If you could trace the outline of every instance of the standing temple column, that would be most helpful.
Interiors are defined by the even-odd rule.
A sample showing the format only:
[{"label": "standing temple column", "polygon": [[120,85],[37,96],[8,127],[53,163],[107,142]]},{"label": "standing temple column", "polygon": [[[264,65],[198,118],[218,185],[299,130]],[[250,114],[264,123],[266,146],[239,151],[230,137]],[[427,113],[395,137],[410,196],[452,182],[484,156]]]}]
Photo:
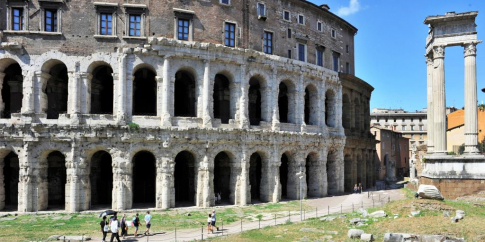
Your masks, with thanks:
[{"label": "standing temple column", "polygon": [[431,53],[426,56],[427,70],[427,121],[428,119],[427,126],[427,148],[428,146],[427,153],[429,154],[433,153],[434,149],[434,131],[433,127],[434,117],[433,94],[433,60]]},{"label": "standing temple column", "polygon": [[127,98],[126,91],[126,62],[127,54],[123,52],[120,56],[119,60],[118,77],[119,75],[118,86],[118,97],[119,95],[118,103],[117,118],[116,116],[117,123],[124,123],[126,118],[126,102]]},{"label": "standing temple column", "polygon": [[479,152],[477,147],[478,143],[477,108],[477,86],[476,63],[476,48],[477,42],[472,42],[464,45],[465,73],[465,124],[465,153],[470,154],[478,154]]},{"label": "standing temple column", "polygon": [[212,123],[209,105],[210,101],[210,61],[208,60],[204,60],[204,66],[203,87],[203,103],[202,101],[203,107],[203,118],[202,116],[203,122],[203,126],[206,127],[212,127]]},{"label": "standing temple column", "polygon": [[432,88],[433,92],[433,107],[434,105],[433,116],[434,121],[433,124],[434,131],[433,135],[434,141],[434,154],[447,155],[446,148],[447,150],[446,143],[446,108],[445,85],[445,74],[444,63],[445,51],[444,46],[434,46],[433,49],[434,64],[433,77],[433,84]]},{"label": "standing temple column", "polygon": [[[240,110],[239,108],[240,114],[240,128],[249,128],[248,106],[248,91],[249,81],[246,80],[246,65],[241,65],[240,68],[240,80],[241,85],[240,92],[241,92],[239,100]],[[246,205],[246,203],[242,204],[240,205]]]},{"label": "standing temple column", "polygon": [[163,60],[163,72],[162,76],[163,80],[162,87],[162,118],[161,123],[162,121],[162,126],[171,126],[171,118],[169,104],[170,106],[170,85],[171,81],[170,74],[170,56],[165,56]]}]

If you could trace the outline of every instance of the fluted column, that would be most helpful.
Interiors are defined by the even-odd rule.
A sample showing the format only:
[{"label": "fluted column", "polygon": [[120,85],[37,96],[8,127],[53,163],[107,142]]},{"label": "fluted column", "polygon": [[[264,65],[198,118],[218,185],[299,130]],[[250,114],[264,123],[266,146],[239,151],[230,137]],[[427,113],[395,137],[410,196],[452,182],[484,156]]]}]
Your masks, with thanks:
[{"label": "fluted column", "polygon": [[170,85],[171,81],[170,74],[170,56],[165,56],[163,60],[163,71],[162,96],[162,118],[161,123],[162,121],[162,126],[171,126],[170,104]]},{"label": "fluted column", "polygon": [[212,127],[212,121],[210,111],[210,98],[211,100],[210,91],[210,78],[210,61],[208,60],[204,60],[204,67],[203,88],[203,118],[203,126],[206,127]]},{"label": "fluted column", "polygon": [[434,131],[433,126],[434,120],[434,116],[433,93],[433,59],[431,54],[426,55],[427,71],[427,144],[428,150],[427,148],[427,153],[430,154],[434,152]]},{"label": "fluted column", "polygon": [[[240,109],[239,108],[240,114],[240,128],[249,128],[249,124],[248,107],[248,92],[249,80],[246,80],[246,65],[241,65],[240,68],[240,80],[241,85],[240,87],[241,93],[239,101]],[[241,204],[244,205],[246,204]]]},{"label": "fluted column", "polygon": [[465,77],[465,124],[465,153],[470,155],[471,154],[478,154],[479,152],[477,147],[478,141],[477,101],[477,86],[476,63],[476,48],[477,42],[464,44]]},{"label": "fluted column", "polygon": [[432,88],[433,92],[433,104],[434,108],[433,112],[434,116],[433,117],[434,121],[433,125],[434,131],[433,135],[434,141],[434,154],[447,155],[446,148],[446,107],[445,84],[445,74],[444,63],[445,51],[444,46],[434,46],[433,49],[434,64],[433,65],[433,84]]},{"label": "fluted column", "polygon": [[118,102],[117,115],[116,119],[118,124],[124,123],[126,120],[126,115],[127,117],[126,110],[127,95],[126,90],[126,62],[127,54],[123,53],[120,57],[118,61],[119,66],[118,71],[119,80],[118,81]]}]

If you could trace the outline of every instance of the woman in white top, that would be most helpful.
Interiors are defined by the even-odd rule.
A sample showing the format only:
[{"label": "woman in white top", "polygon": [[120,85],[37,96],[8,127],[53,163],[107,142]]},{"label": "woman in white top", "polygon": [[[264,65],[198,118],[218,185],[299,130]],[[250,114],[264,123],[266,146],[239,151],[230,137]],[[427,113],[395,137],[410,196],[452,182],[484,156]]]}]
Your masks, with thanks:
[{"label": "woman in white top", "polygon": [[207,232],[208,234],[210,230],[213,234],[213,230],[211,224],[212,224],[212,220],[211,216],[212,216],[209,212],[207,222]]},{"label": "woman in white top", "polygon": [[118,233],[120,225],[118,220],[116,216],[114,216],[113,220],[110,224],[110,226],[112,234],[110,241],[111,242],[113,242],[114,238],[116,238],[118,242],[120,242],[119,235]]}]

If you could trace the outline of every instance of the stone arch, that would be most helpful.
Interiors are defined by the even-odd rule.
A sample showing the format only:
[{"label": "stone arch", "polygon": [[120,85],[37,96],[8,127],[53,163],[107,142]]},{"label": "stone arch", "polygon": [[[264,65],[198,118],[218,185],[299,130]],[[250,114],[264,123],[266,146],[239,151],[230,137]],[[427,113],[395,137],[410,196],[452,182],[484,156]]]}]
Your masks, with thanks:
[{"label": "stone arch", "polygon": [[87,88],[90,90],[89,104],[89,113],[94,114],[113,114],[114,96],[114,90],[113,69],[108,63],[99,61],[99,62],[92,63],[88,69],[91,70],[92,79]]},{"label": "stone arch", "polygon": [[197,182],[198,172],[195,157],[192,152],[185,150],[177,154],[174,160],[175,164],[174,169],[174,186],[175,206],[178,207],[188,206],[192,206],[196,205]]},{"label": "stone arch", "polygon": [[344,158],[344,188],[345,192],[352,192],[355,184],[353,184],[352,172],[352,167],[353,163],[352,159],[350,155],[345,155]]},{"label": "stone arch", "polygon": [[312,84],[309,84],[305,89],[305,94],[304,101],[305,99],[304,109],[305,123],[308,125],[318,125],[318,115],[319,111],[318,104],[318,90],[316,86]]},{"label": "stone arch", "polygon": [[351,108],[349,97],[347,94],[343,94],[342,101],[343,105],[342,106],[342,122],[344,129],[350,129],[351,127],[351,115],[350,115],[352,111]]},{"label": "stone arch", "polygon": [[146,150],[141,150],[136,152],[132,159],[132,171],[133,207],[155,207],[156,201],[156,181],[157,177],[156,170],[156,159],[155,155],[151,152]]},{"label": "stone arch", "polygon": [[328,89],[325,94],[325,124],[329,127],[336,127],[336,97],[335,93],[332,89]]},{"label": "stone arch", "polygon": [[151,65],[145,64],[138,64],[133,70],[133,99],[133,115],[150,116],[157,116],[157,83],[155,79],[157,75],[156,71]]},{"label": "stone arch", "polygon": [[[304,169],[299,167],[305,164],[300,164],[296,161],[295,152],[288,150],[281,153],[280,178],[280,182],[282,189],[282,199],[285,198],[290,200],[299,199],[299,187],[300,181],[296,173],[300,172],[300,169]],[[284,188],[286,185],[286,197],[284,197]],[[286,184],[284,183],[286,179]],[[286,177],[285,175],[286,172]]]},{"label": "stone arch", "polygon": [[12,113],[19,113],[22,107],[23,91],[23,78],[22,69],[19,63],[12,59],[2,59],[0,63],[1,69],[4,69],[0,73],[0,92],[1,97],[0,102],[0,118],[10,118]]},{"label": "stone arch", "polygon": [[231,152],[225,151],[220,151],[214,158],[214,176],[213,180],[214,194],[220,194],[222,200],[217,203],[234,204],[235,202],[235,190],[237,178],[236,170],[234,166],[234,157]]},{"label": "stone arch", "polygon": [[261,75],[255,75],[250,78],[249,82],[248,95],[248,114],[249,120],[251,125],[259,125],[261,121],[269,121],[266,111],[266,107],[268,104],[268,95],[266,95],[266,79]]},{"label": "stone arch", "polygon": [[12,150],[3,150],[0,154],[0,190],[0,210],[13,211],[18,211],[18,194],[20,167],[19,156]]},{"label": "stone arch", "polygon": [[229,123],[229,119],[233,119],[234,117],[231,112],[231,95],[230,86],[231,82],[227,75],[222,73],[215,74],[213,89],[213,117],[216,119],[220,119],[222,123],[226,124]]},{"label": "stone arch", "polygon": [[196,92],[197,78],[195,74],[196,72],[191,70],[191,68],[182,68],[177,71],[175,75],[174,94],[174,116],[187,117],[197,117],[197,99]]},{"label": "stone arch", "polygon": [[296,101],[297,97],[296,86],[292,81],[288,80],[284,80],[280,82],[278,89],[278,105],[280,121],[282,123],[296,123]]},{"label": "stone arch", "polygon": [[47,101],[47,119],[58,119],[60,114],[67,113],[68,105],[68,84],[69,82],[68,69],[65,63],[59,60],[55,59],[51,59],[43,64],[42,69],[43,72],[48,73],[50,77],[42,88],[42,91],[45,93]]},{"label": "stone arch", "polygon": [[322,188],[321,186],[320,179],[321,174],[319,162],[319,156],[317,152],[313,151],[306,156],[305,169],[307,189],[307,197],[320,197]]},{"label": "stone arch", "polygon": [[47,209],[58,209],[60,208],[65,209],[65,204],[66,190],[65,188],[67,180],[66,159],[65,155],[59,151],[55,150],[48,153],[46,160],[47,162],[47,194]]},{"label": "stone arch", "polygon": [[329,152],[327,156],[326,170],[327,174],[327,194],[330,195],[334,195],[338,194],[339,189],[338,186],[338,176],[339,178],[338,170],[337,153],[335,152]]},{"label": "stone arch", "polygon": [[99,150],[93,154],[90,158],[90,192],[91,196],[90,203],[90,208],[92,209],[98,207],[111,207],[112,200],[113,180],[113,165],[112,158],[109,152],[103,150]]},{"label": "stone arch", "polygon": [[354,101],[354,124],[355,130],[360,131],[361,129],[361,109],[360,100],[357,98],[355,98]]}]

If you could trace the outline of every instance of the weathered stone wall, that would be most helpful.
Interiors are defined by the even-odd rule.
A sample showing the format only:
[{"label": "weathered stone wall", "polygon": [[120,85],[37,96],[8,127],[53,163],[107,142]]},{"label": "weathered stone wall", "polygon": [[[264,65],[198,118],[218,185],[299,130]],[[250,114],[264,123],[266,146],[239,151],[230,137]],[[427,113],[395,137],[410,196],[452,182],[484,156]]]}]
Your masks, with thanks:
[{"label": "weathered stone wall", "polygon": [[421,184],[433,185],[436,186],[443,196],[447,199],[455,199],[458,197],[475,194],[481,191],[485,191],[485,183],[483,180],[465,179],[435,179],[424,177],[420,177],[419,182]]}]

